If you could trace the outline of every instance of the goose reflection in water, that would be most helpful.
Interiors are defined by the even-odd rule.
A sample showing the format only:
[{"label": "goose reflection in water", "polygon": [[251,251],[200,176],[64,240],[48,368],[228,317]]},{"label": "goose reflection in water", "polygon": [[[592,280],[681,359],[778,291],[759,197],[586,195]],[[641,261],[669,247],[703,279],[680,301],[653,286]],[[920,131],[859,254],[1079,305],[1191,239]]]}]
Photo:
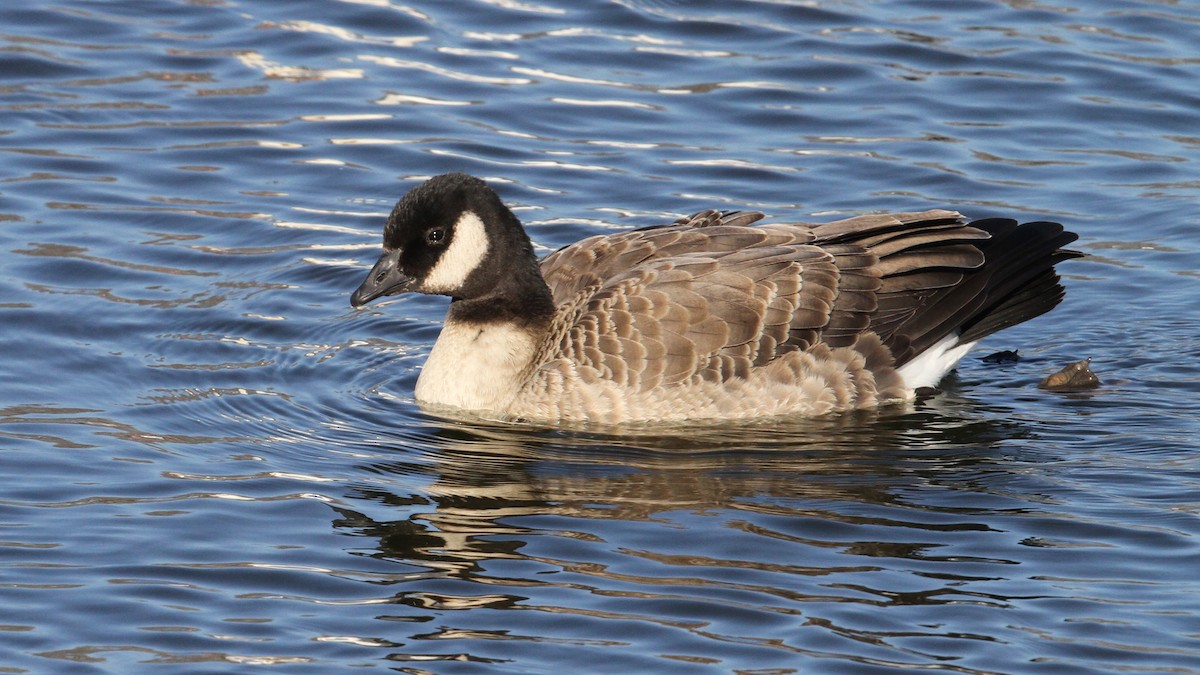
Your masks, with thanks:
[{"label": "goose reflection in water", "polygon": [[[691,429],[679,433],[611,436],[428,418],[423,446],[437,448],[415,456],[409,448],[398,448],[398,461],[375,463],[370,472],[410,484],[418,475],[428,480],[419,493],[402,494],[377,486],[357,488],[351,502],[380,504],[374,516],[340,507],[337,529],[378,541],[369,554],[409,566],[389,603],[414,608],[392,619],[422,623],[456,624],[444,611],[482,607],[534,611],[548,621],[565,614],[586,615],[593,619],[663,622],[640,603],[693,603],[679,614],[680,626],[695,633],[727,611],[796,615],[796,627],[820,625],[800,615],[837,616],[828,603],[840,606],[947,605],[968,602],[1002,606],[1007,599],[963,589],[972,579],[954,573],[934,574],[940,562],[1010,567],[1014,562],[960,550],[960,537],[971,550],[980,536],[1003,536],[986,521],[987,510],[922,503],[921,490],[953,484],[969,493],[1004,494],[1003,473],[990,446],[1033,434],[1018,422],[954,415],[958,401],[953,393],[911,409],[843,415],[789,426],[779,424]],[[514,625],[536,640],[538,621],[525,614],[488,629],[441,628],[423,638],[481,637],[481,630],[497,639],[513,639]],[[909,558],[924,587],[914,591],[910,580],[898,579],[879,558]],[[564,601],[562,594],[582,593],[610,599],[601,604]],[[823,630],[839,631],[837,620],[824,619]]]}]

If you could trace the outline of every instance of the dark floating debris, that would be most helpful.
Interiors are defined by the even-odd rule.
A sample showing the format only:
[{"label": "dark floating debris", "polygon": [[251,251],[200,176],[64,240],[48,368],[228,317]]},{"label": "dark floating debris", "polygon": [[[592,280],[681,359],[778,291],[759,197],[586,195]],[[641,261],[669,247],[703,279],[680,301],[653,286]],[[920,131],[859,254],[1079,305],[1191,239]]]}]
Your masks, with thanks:
[{"label": "dark floating debris", "polygon": [[918,401],[923,401],[941,394],[943,390],[933,387],[919,387],[914,390],[914,395]]},{"label": "dark floating debris", "polygon": [[1100,384],[1100,380],[1090,369],[1090,357],[1071,364],[1059,371],[1047,377],[1039,384],[1039,388],[1054,391],[1083,391],[1097,388]]},{"label": "dark floating debris", "polygon": [[1018,350],[1006,350],[1002,351],[998,351],[983,357],[981,360],[986,363],[1000,364],[1007,363],[1014,363],[1020,360]]}]

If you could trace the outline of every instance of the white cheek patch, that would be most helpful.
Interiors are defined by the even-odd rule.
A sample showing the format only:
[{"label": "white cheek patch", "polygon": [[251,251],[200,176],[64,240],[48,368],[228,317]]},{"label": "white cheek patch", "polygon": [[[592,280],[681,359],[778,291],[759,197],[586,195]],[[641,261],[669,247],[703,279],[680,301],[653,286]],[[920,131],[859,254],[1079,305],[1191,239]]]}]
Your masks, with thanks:
[{"label": "white cheek patch", "polygon": [[471,272],[481,264],[489,250],[489,241],[483,221],[473,211],[466,211],[459,218],[453,228],[453,235],[451,241],[423,282],[421,290],[427,293],[453,294],[463,286]]}]

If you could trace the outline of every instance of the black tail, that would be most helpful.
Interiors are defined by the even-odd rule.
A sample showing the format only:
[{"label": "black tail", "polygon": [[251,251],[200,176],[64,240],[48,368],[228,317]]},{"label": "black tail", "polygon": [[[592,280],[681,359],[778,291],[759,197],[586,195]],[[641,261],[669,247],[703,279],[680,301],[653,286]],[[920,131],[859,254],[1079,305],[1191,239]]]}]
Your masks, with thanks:
[{"label": "black tail", "polygon": [[979,244],[985,255],[985,265],[979,272],[987,278],[983,293],[985,299],[980,309],[961,325],[960,342],[972,342],[1050,311],[1063,299],[1065,291],[1053,266],[1066,259],[1082,257],[1082,253],[1061,248],[1077,239],[1077,234],[1065,231],[1059,223],[1040,221],[1020,224],[1007,219],[989,219],[970,223],[975,227],[988,231],[993,237]]},{"label": "black tail", "polygon": [[[949,240],[932,242],[921,249],[927,259],[924,267],[884,276],[880,296],[880,312],[873,319],[898,365],[902,365],[949,335],[958,334],[960,343],[971,342],[1049,311],[1061,301],[1065,292],[1054,269],[1056,263],[1083,254],[1061,248],[1078,238],[1057,223],[1041,221],[1018,224],[1016,220],[995,218],[970,222],[970,227],[987,232],[988,238],[966,242]],[[982,264],[952,264],[944,251],[960,250],[964,243],[982,253]],[[916,273],[938,281],[914,284]],[[888,318],[888,311],[903,318],[898,321]]]}]

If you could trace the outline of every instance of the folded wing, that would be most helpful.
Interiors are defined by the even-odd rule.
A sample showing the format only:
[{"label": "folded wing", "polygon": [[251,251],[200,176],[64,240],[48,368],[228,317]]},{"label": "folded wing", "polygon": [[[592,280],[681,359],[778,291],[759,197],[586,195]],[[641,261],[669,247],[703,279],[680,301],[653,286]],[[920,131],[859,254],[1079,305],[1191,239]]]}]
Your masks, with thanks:
[{"label": "folded wing", "polygon": [[786,353],[822,343],[832,348],[854,345],[863,335],[877,334],[897,367],[948,335],[958,332],[964,343],[1049,310],[1062,298],[1052,263],[1072,254],[1059,248],[1075,238],[1056,224],[993,219],[966,224],[957,213],[942,211],[863,216],[820,225],[778,224],[750,226],[763,217],[761,213],[704,211],[669,225],[590,238],[550,254],[541,265],[559,311],[558,329],[542,360],[565,358],[593,375],[637,390],[742,377]]}]

